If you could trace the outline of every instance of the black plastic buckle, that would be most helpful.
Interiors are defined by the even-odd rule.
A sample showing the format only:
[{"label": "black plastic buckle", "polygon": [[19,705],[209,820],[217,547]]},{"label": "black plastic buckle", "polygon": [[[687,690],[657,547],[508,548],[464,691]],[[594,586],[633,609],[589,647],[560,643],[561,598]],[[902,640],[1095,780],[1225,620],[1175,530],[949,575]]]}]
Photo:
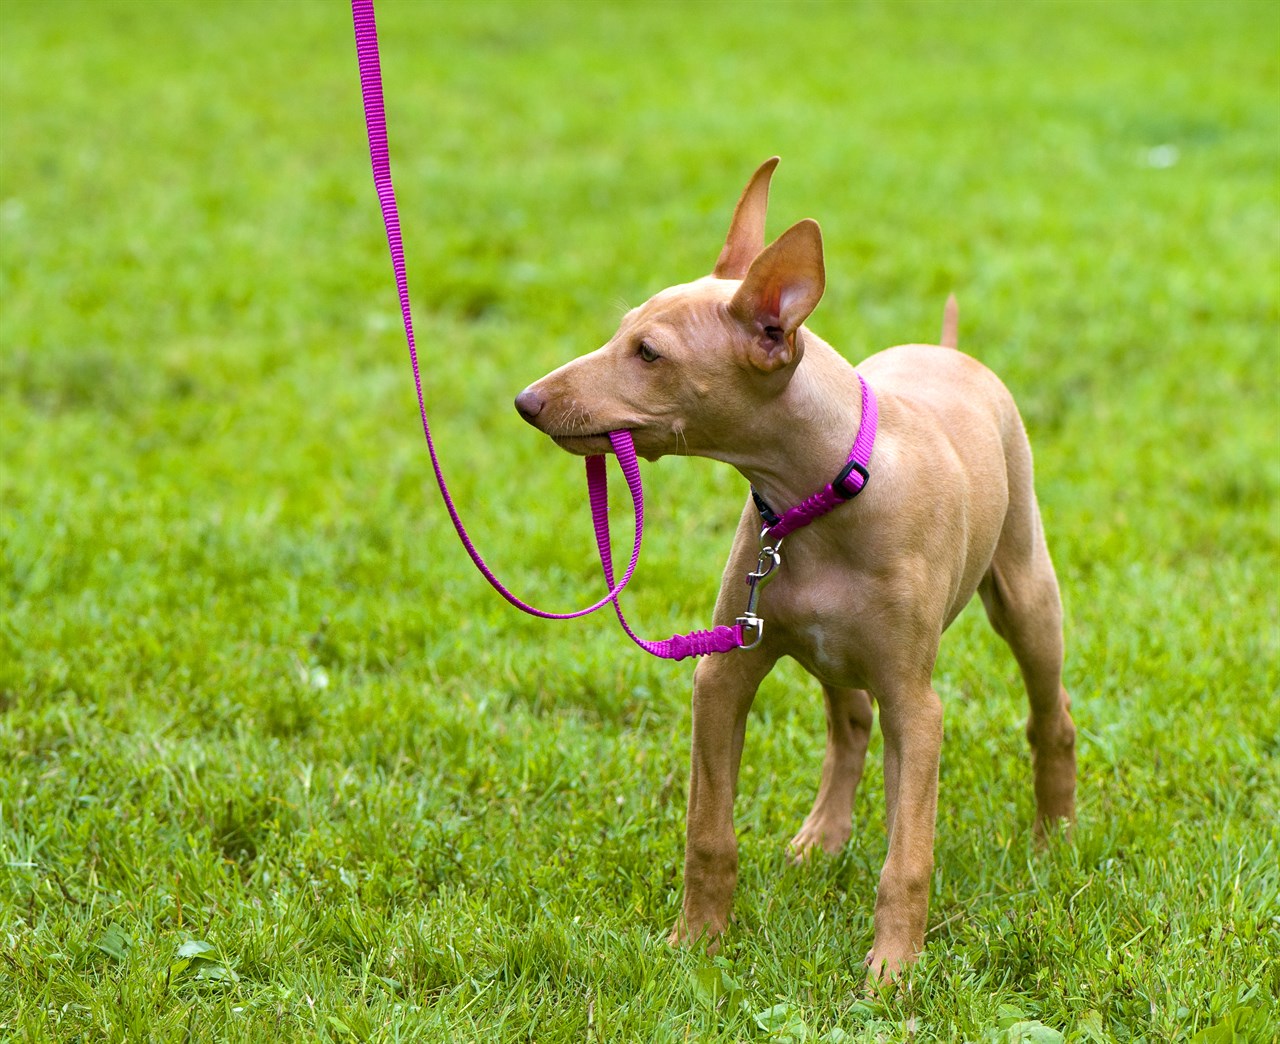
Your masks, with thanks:
[{"label": "black plastic buckle", "polygon": [[[833,492],[842,500],[848,500],[852,499],[865,489],[870,477],[867,469],[856,460],[850,460],[842,470],[832,484]],[[851,474],[856,471],[862,478],[863,482],[859,488],[851,490],[844,485],[848,480]]]},{"label": "black plastic buckle", "polygon": [[766,527],[772,527],[778,525],[782,518],[775,513],[752,486],[751,488],[751,495]]}]

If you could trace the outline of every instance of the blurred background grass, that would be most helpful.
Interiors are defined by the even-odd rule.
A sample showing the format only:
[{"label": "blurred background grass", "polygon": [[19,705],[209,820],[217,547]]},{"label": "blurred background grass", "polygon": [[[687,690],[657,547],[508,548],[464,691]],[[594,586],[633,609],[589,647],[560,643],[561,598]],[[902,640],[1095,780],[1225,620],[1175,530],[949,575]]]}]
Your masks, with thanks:
[{"label": "blurred background grass", "polygon": [[[476,896],[423,923],[458,946],[474,931],[516,940],[473,961],[532,991],[541,980],[512,969],[540,908],[561,888],[603,933],[658,932],[676,909],[688,670],[642,659],[603,617],[560,627],[524,619],[491,594],[459,550],[430,481],[367,160],[347,7],[321,3],[4,3],[0,12],[0,692],[9,912],[20,992],[57,1008],[86,981],[85,1027],[107,1010],[109,976],[86,957],[56,961],[117,923],[154,946],[127,968],[141,983],[185,936],[179,875],[198,882],[231,950],[255,933],[244,903],[299,904],[304,881],[374,880],[396,901],[362,900],[386,937],[360,958],[440,995],[441,1025],[525,1026],[518,999],[471,1008],[470,970],[395,972],[398,914],[453,886]],[[563,608],[597,597],[579,463],[534,437],[509,404],[528,381],[607,338],[624,307],[710,269],[740,185],[763,157],[779,153],[771,232],[809,215],[823,224],[830,285],[811,324],[853,361],[891,343],[935,338],[946,292],[960,294],[962,346],[1000,372],[1021,403],[1037,454],[1038,484],[1068,608],[1069,675],[1083,732],[1081,881],[1122,852],[1148,854],[1137,888],[1188,896],[1202,862],[1274,863],[1280,438],[1280,15],[1270,3],[384,3],[378,5],[392,147],[427,394],[448,473],[483,552],[521,594]],[[1030,808],[1016,670],[973,613],[965,614],[938,663],[949,731],[940,838],[935,951],[989,953],[1005,909],[979,869],[1026,827]],[[953,1026],[982,1026],[997,1000],[1030,996],[1047,1011],[1074,1012],[1072,976],[1092,981],[1101,1025],[1173,1038],[1224,1014],[1249,974],[1276,984],[1276,876],[1258,868],[1253,942],[1218,969],[1223,997],[1194,1005],[1204,983],[1152,935],[1147,961],[1180,968],[1139,996],[1099,985],[1110,935],[1057,984],[1036,977],[1043,941],[920,1003]],[[763,691],[743,773],[744,954],[770,924],[802,941],[823,935],[821,901],[788,883],[787,913],[763,912],[778,849],[809,801],[821,744],[820,705],[799,672],[785,668]],[[653,518],[631,605],[646,634],[704,625],[745,487],[728,468],[674,458],[645,469]],[[882,820],[874,771],[859,806],[859,849],[823,873],[852,894],[831,963],[847,975],[865,950]],[[631,1013],[649,1036],[688,1017],[682,1000],[648,1001]],[[345,1020],[359,993],[340,959],[319,988]],[[300,983],[297,960],[282,948],[243,981]],[[757,993],[789,996],[796,971],[774,957],[758,971]],[[567,832],[584,837],[575,870],[549,865]],[[320,790],[370,802],[355,829]],[[618,785],[647,811],[624,821],[608,816]],[[550,950],[612,952],[594,929]],[[259,1010],[248,985],[211,1003]],[[480,810],[501,805],[529,822],[495,825]],[[198,794],[171,774],[199,764]],[[1214,899],[1204,916],[1220,925],[1235,915]]]}]

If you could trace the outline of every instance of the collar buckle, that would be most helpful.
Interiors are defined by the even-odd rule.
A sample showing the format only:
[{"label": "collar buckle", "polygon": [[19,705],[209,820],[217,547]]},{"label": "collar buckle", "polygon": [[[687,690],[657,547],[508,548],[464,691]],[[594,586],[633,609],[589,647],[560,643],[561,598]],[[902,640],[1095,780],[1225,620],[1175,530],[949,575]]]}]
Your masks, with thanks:
[{"label": "collar buckle", "polygon": [[[854,459],[850,459],[832,483],[832,492],[843,501],[851,500],[859,494],[866,486],[870,477],[867,468]],[[849,483],[856,472],[860,479],[850,488]]]}]

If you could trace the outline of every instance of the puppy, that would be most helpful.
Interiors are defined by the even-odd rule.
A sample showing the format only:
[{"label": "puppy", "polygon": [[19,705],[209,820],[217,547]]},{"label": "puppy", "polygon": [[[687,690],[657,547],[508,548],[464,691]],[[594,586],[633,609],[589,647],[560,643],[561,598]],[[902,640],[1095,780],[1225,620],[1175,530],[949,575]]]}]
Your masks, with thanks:
[{"label": "puppy", "polygon": [[[606,345],[557,369],[523,391],[515,401],[521,416],[573,454],[609,452],[608,432],[625,429],[648,460],[679,451],[734,465],[751,484],[717,600],[714,622],[731,626],[744,606],[744,577],[755,568],[765,542],[781,559],[758,611],[765,622],[746,647],[700,659],[694,674],[692,741],[682,913],[669,942],[715,941],[728,924],[739,864],[733,806],[748,712],[760,682],[783,655],[796,659],[820,682],[825,698],[827,741],[816,801],[789,846],[795,859],[839,849],[850,837],[852,805],[877,704],[883,732],[888,849],[877,891],[870,975],[891,978],[924,947],[932,866],[943,711],[930,681],[942,633],[977,591],[995,630],[1012,648],[1027,687],[1037,834],[1074,817],[1075,731],[1062,681],[1063,647],[1060,598],[1033,487],[1031,450],[1013,398],[992,371],[956,349],[956,310],[949,301],[941,345],[908,344],[884,350],[854,367],[804,324],[824,292],[825,274],[820,226],[804,219],[765,246],[765,212],[775,157],[758,168],[739,201],[712,275],[663,290],[629,313]],[[815,492],[837,504],[785,537],[785,549],[763,531],[792,505],[817,502]],[[866,428],[875,436],[862,481],[850,480],[851,445],[866,442]]]}]

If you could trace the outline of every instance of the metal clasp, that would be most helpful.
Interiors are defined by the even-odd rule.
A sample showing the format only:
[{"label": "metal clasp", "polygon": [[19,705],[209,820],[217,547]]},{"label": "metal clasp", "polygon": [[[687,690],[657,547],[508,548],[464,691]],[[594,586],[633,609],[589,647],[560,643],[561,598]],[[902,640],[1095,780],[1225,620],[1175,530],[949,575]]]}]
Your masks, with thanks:
[{"label": "metal clasp", "polygon": [[744,633],[753,632],[754,636],[748,644],[744,643],[741,648],[752,649],[758,646],[763,638],[764,620],[756,614],[760,592],[765,585],[775,574],[781,563],[780,555],[782,540],[778,540],[776,544],[770,545],[765,543],[768,533],[767,526],[761,533],[760,540],[761,544],[756,569],[748,573],[746,579],[749,589],[747,604],[744,614],[735,620]]}]

